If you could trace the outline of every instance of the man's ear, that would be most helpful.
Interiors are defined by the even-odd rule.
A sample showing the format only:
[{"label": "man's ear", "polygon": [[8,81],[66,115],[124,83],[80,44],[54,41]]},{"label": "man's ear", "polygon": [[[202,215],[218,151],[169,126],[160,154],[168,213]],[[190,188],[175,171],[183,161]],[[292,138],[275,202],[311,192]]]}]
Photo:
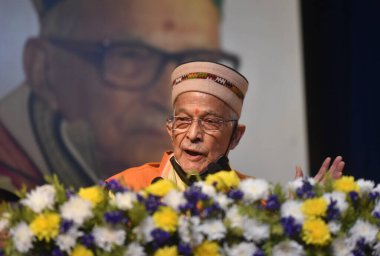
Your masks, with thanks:
[{"label": "man's ear", "polygon": [[232,139],[229,150],[231,150],[233,149],[239,144],[240,140],[244,134],[246,129],[246,126],[242,124],[238,124],[237,129],[236,127],[235,132],[232,138]]},{"label": "man's ear", "polygon": [[49,82],[48,75],[49,69],[47,51],[46,46],[42,40],[37,38],[30,38],[26,43],[24,48],[23,57],[23,64],[26,77],[26,81],[28,85],[35,94],[49,104],[53,109],[57,109],[57,103],[55,95],[53,91]]},{"label": "man's ear", "polygon": [[173,141],[173,135],[172,137],[173,133],[172,126],[172,122],[169,120],[167,120],[166,123],[166,129],[172,141]]}]

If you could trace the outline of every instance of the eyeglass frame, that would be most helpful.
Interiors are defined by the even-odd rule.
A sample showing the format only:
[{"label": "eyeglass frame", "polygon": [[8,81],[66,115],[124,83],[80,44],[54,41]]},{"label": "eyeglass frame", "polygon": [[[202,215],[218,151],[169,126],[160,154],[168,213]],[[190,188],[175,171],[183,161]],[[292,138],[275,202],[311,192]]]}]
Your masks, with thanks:
[{"label": "eyeglass frame", "polygon": [[[107,39],[95,42],[64,39],[60,38],[48,37],[42,39],[47,41],[53,45],[75,54],[85,60],[95,65],[99,70],[100,68],[101,77],[109,87],[117,90],[134,91],[145,91],[152,87],[160,76],[164,67],[171,61],[175,61],[179,65],[188,62],[188,61],[181,62],[181,59],[184,59],[192,54],[197,55],[204,53],[216,54],[215,56],[219,55],[227,59],[233,64],[233,68],[238,69],[240,65],[240,60],[238,56],[229,52],[219,50],[197,49],[187,50],[173,53],[166,51],[160,49],[140,41],[112,41]],[[107,51],[114,47],[119,47],[122,46],[136,46],[143,47],[153,53],[156,53],[161,58],[157,69],[151,80],[144,85],[138,88],[131,88],[115,85],[105,77],[105,67],[104,61],[106,57]],[[194,59],[191,61],[208,61],[205,59]],[[90,51],[89,46],[94,48]]]},{"label": "eyeglass frame", "polygon": [[[195,120],[196,121],[197,121],[198,126],[200,127],[202,131],[206,133],[208,132],[212,132],[221,131],[221,127],[222,127],[227,123],[232,122],[236,122],[235,126],[236,125],[237,126],[239,120],[237,119],[224,119],[220,117],[209,118],[212,119],[218,119],[218,125],[220,125],[220,127],[219,128],[214,130],[206,129],[204,127],[203,123],[204,119],[208,118],[210,117],[197,118],[181,116],[172,116],[167,119],[167,122],[169,122],[172,124],[171,128],[173,131],[177,131],[183,133],[187,132],[190,128]],[[176,118],[184,118],[191,122],[188,124],[187,128],[181,129],[175,129],[174,127],[174,123]]]}]

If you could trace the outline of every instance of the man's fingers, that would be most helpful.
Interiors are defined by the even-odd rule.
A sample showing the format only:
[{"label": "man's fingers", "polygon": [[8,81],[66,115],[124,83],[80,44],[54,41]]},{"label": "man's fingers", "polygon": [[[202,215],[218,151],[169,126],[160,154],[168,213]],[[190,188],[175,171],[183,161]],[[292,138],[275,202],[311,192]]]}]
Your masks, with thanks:
[{"label": "man's fingers", "polygon": [[295,179],[302,177],[303,177],[303,172],[300,166],[296,166],[295,171]]},{"label": "man's fingers", "polygon": [[343,174],[343,170],[345,165],[345,162],[341,161],[342,162],[339,162],[335,170],[331,172],[331,175],[333,179],[337,179],[341,178]]},{"label": "man's fingers", "polygon": [[327,157],[322,164],[322,165],[318,172],[314,178],[318,182],[322,180],[324,175],[326,171],[329,167],[330,161],[331,163],[331,158],[329,157]]},{"label": "man's fingers", "polygon": [[338,164],[342,161],[342,157],[341,156],[337,156],[329,169],[331,172],[334,172],[338,166]]}]

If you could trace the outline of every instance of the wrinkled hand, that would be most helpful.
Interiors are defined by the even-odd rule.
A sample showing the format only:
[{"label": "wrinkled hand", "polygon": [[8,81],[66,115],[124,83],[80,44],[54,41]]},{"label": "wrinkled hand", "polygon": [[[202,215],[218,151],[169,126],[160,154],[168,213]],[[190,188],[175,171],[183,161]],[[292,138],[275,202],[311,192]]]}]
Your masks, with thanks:
[{"label": "wrinkled hand", "polygon": [[[324,161],[318,172],[314,178],[317,182],[323,182],[327,170],[333,179],[339,179],[342,175],[345,164],[345,162],[341,159],[343,159],[341,156],[337,156],[334,161],[330,167],[331,158],[327,157]],[[302,170],[300,166],[296,166],[295,174],[295,178],[303,177],[304,175]]]}]

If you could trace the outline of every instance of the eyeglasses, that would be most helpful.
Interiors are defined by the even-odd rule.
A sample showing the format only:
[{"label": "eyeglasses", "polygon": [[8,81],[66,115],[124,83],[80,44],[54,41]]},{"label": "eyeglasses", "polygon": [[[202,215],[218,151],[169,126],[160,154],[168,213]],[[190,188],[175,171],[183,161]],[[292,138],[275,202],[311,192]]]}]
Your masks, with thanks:
[{"label": "eyeglasses", "polygon": [[179,116],[175,116],[168,119],[168,121],[172,123],[172,128],[174,131],[183,132],[187,131],[194,121],[197,121],[199,126],[200,126],[203,131],[218,131],[227,123],[232,122],[236,122],[239,120],[225,120],[221,118],[214,117],[196,118],[187,117]]},{"label": "eyeglasses", "polygon": [[110,41],[96,42],[76,41],[54,38],[47,38],[46,40],[55,46],[59,47],[95,64],[99,69],[103,80],[106,81],[107,86],[118,89],[133,91],[140,91],[145,90],[153,86],[159,77],[166,64],[172,61],[178,64],[194,61],[211,61],[221,63],[233,68],[238,69],[240,63],[239,59],[236,55],[222,51],[216,50],[197,49],[171,53],[159,49],[140,42],[112,42]]}]

